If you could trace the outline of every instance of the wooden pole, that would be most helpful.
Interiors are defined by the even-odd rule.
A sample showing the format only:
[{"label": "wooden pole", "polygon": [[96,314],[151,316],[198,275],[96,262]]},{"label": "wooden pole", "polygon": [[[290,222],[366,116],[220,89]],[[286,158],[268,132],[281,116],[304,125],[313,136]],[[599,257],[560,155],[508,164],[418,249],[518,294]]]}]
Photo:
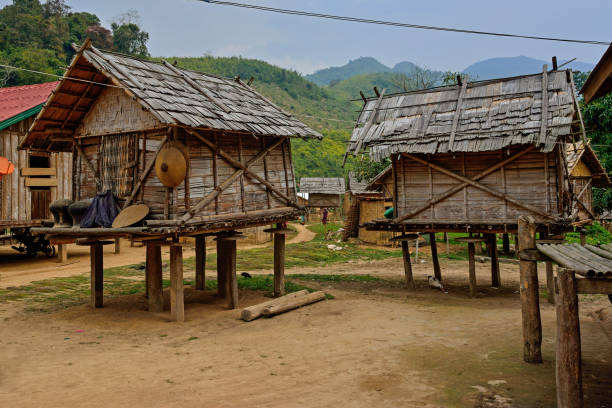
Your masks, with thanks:
[{"label": "wooden pole", "polygon": [[91,303],[94,308],[103,308],[103,245],[99,243],[95,243],[90,246],[91,274]]},{"label": "wooden pole", "polygon": [[545,264],[546,268],[547,291],[547,299],[550,304],[555,304],[555,289],[553,269],[553,263],[547,260]]},{"label": "wooden pole", "polygon": [[121,238],[115,238],[114,251],[115,254],[120,254],[121,252]]},{"label": "wooden pole", "polygon": [[444,238],[446,245],[446,254],[449,255],[450,253],[449,241],[449,237],[448,232],[444,232]]},{"label": "wooden pole", "polygon": [[159,243],[151,242],[146,243],[146,275],[148,306],[148,310],[151,312],[163,312],[163,287],[162,264],[161,247]]},{"label": "wooden pole", "polygon": [[509,234],[507,233],[503,233],[502,236],[503,254],[509,254],[510,250],[510,245]]},{"label": "wooden pole", "polygon": [[205,290],[205,277],[206,255],[206,236],[202,235],[196,236],[196,258],[195,262],[196,282],[195,290]]},{"label": "wooden pole", "polygon": [[474,242],[468,242],[468,249],[469,271],[469,283],[470,297],[476,297],[477,291],[476,273],[475,268],[475,246]]},{"label": "wooden pole", "polygon": [[229,308],[234,309],[238,308],[239,299],[239,295],[237,283],[236,268],[236,251],[237,243],[235,239],[225,241],[224,245],[227,247],[226,254],[227,258],[224,263],[226,271],[225,273],[227,281],[228,297]]},{"label": "wooden pole", "polygon": [[[537,270],[537,261],[529,261],[520,259],[520,296],[522,308],[522,324],[524,347],[524,361],[530,363],[542,363],[542,358],[541,351],[542,331],[539,302],[539,292]],[[520,216],[518,220],[518,234],[520,250],[528,250],[535,249],[536,228],[533,217]]]},{"label": "wooden pole", "polygon": [[222,240],[217,239],[217,283],[218,287],[217,292],[219,297],[223,298],[227,295],[226,284],[227,281],[225,273],[226,271],[224,264],[227,257],[224,245]]},{"label": "wooden pole", "polygon": [[277,297],[285,295],[285,279],[284,275],[285,259],[285,233],[275,233],[274,236],[274,296]]},{"label": "wooden pole", "polygon": [[557,406],[563,408],[579,408],[583,407],[581,348],[580,332],[575,272],[559,268],[557,275],[558,294],[556,307],[557,321],[556,352],[556,374],[557,396]]},{"label": "wooden pole", "polygon": [[487,242],[488,249],[489,255],[491,258],[491,275],[492,287],[497,288],[501,287],[501,279],[500,274],[498,254],[497,247],[497,241],[496,234],[489,234]]},{"label": "wooden pole", "polygon": [[406,280],[406,287],[409,289],[414,289],[415,287],[412,270],[410,255],[409,244],[407,240],[402,240],[401,242],[403,258],[405,276]]},{"label": "wooden pole", "polygon": [[584,229],[580,229],[580,244],[581,246],[585,246],[587,241],[586,240],[586,232],[588,232]]},{"label": "wooden pole", "polygon": [[171,283],[170,294],[170,298],[171,320],[178,322],[184,322],[185,318],[184,309],[184,297],[183,274],[183,261],[182,246],[177,244],[170,245],[170,279]]},{"label": "wooden pole", "polygon": [[68,258],[68,251],[67,244],[58,244],[58,262],[61,263],[66,263]]},{"label": "wooden pole", "polygon": [[436,237],[435,233],[431,232],[433,233],[429,233],[430,242],[432,257],[434,272],[435,277],[440,281],[442,280],[441,274],[441,270],[439,262],[437,248]]}]

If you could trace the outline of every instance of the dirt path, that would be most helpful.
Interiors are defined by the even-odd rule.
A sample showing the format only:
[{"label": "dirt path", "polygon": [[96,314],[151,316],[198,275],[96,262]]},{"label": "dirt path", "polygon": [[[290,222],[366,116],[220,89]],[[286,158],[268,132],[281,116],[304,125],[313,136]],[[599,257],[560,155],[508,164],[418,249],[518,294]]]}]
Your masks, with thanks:
[{"label": "dirt path", "polygon": [[[140,294],[105,298],[105,308],[94,310],[85,305],[50,313],[26,312],[20,302],[0,304],[0,396],[1,406],[38,407],[97,407],[120,406],[145,407],[185,406],[244,407],[555,407],[554,363],[555,307],[542,301],[544,365],[523,364],[517,267],[502,265],[503,289],[489,289],[490,275],[487,264],[476,265],[480,288],[477,300],[468,298],[466,262],[442,262],[443,272],[450,294],[427,289],[424,275],[432,268],[428,263],[414,265],[418,289],[410,293],[401,287],[402,272],[400,259],[289,270],[293,272],[369,274],[388,278],[389,282],[353,282],[347,283],[307,282],[332,294],[336,298],[269,319],[245,323],[238,320],[239,312],[225,309],[224,302],[208,292],[204,294],[186,289],[186,323],[170,323],[168,312],[156,314],[146,312],[145,298]],[[588,313],[598,310],[608,331],[612,330],[612,308],[605,297],[582,297],[580,305],[586,406],[605,406],[611,400],[612,378],[612,346]],[[240,303],[244,306],[264,301],[261,293],[240,292]]]},{"label": "dirt path", "polygon": [[296,236],[286,242],[288,244],[292,244],[306,242],[313,240],[317,234],[310,230],[304,225],[297,223],[292,224],[298,232]]}]

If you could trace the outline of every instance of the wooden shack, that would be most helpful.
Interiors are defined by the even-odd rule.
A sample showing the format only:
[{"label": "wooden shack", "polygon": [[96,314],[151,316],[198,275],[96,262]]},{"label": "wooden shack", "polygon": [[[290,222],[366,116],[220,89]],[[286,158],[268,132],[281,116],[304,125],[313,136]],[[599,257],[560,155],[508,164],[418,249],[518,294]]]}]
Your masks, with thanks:
[{"label": "wooden shack", "polygon": [[4,157],[14,164],[16,170],[11,174],[3,177],[0,183],[1,198],[0,203],[0,230],[6,229],[23,228],[39,225],[42,220],[50,218],[49,205],[53,200],[72,197],[72,152],[52,152],[45,149],[27,152],[18,150],[19,145],[25,137],[27,131],[53,90],[57,85],[57,81],[39,84],[0,88],[0,156]]},{"label": "wooden shack", "polygon": [[[141,225],[123,228],[40,228],[35,231],[57,237],[86,238],[85,243],[92,245],[92,303],[102,306],[101,279],[103,238],[124,236],[147,242],[147,285],[150,311],[162,309],[160,245],[171,245],[171,309],[174,320],[183,320],[182,251],[177,239],[181,236],[196,236],[196,289],[204,290],[205,236],[215,234],[217,240],[219,292],[236,308],[238,299],[235,269],[237,229],[280,223],[297,217],[303,210],[297,203],[291,152],[290,137],[321,138],[319,134],[277,107],[238,78],[232,79],[182,69],[164,61],[154,62],[98,50],[88,42],[79,49],[63,78],[36,119],[21,147],[34,151],[74,152],[74,195],[76,200],[90,199],[100,191],[111,190],[123,209],[138,202],[151,208],[149,216]],[[183,180],[174,187],[163,184],[164,173],[183,161],[180,157],[152,171],[161,152],[167,148],[177,149],[186,162]],[[272,229],[275,236],[275,294],[283,293],[284,229]]]},{"label": "wooden shack", "polygon": [[[549,71],[545,65],[539,74],[472,82],[460,81],[458,85],[387,95],[383,92],[377,97],[367,99],[360,114],[347,151],[356,154],[366,148],[373,160],[391,159],[392,165],[394,220],[376,219],[366,224],[372,230],[430,233],[436,278],[442,279],[436,257],[434,232],[465,232],[470,254],[470,291],[472,296],[477,295],[473,262],[474,243],[487,242],[492,256],[492,286],[500,286],[495,240],[495,233],[516,233],[518,216],[533,216],[538,231],[545,233],[568,230],[578,219],[567,163],[567,143],[586,138],[570,70]],[[410,264],[407,256],[407,284],[412,287]],[[482,236],[472,236],[476,233],[486,234]]]},{"label": "wooden shack", "polygon": [[345,182],[343,178],[303,177],[300,181],[299,189],[301,193],[308,193],[308,206],[315,208],[337,208],[341,207],[341,198],[345,192]]},{"label": "wooden shack", "polygon": [[593,188],[608,188],[612,187],[612,183],[607,173],[603,167],[596,154],[588,143],[587,144],[580,140],[573,143],[567,143],[567,163],[570,182],[575,195],[574,200],[579,219],[583,223],[588,223],[597,219],[593,206]]}]

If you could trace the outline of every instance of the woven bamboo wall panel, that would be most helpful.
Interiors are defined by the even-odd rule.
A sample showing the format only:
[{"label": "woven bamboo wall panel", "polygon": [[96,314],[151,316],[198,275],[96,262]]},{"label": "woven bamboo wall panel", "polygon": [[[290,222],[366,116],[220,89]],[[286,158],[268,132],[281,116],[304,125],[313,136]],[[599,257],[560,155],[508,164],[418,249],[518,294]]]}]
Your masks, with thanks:
[{"label": "woven bamboo wall panel", "polygon": [[108,87],[103,91],[89,111],[75,132],[81,136],[98,135],[116,133],[123,133],[145,129],[149,129],[162,126],[158,120],[151,114],[143,110],[141,105],[129,98],[122,89]]}]

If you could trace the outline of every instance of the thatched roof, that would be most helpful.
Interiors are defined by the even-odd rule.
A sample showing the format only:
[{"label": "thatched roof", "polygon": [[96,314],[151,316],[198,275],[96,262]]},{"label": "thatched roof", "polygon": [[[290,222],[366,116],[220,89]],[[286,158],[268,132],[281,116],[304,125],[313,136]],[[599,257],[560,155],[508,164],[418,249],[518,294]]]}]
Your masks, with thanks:
[{"label": "thatched roof", "polygon": [[612,182],[592,148],[587,144],[586,146],[581,140],[574,143],[568,143],[566,148],[567,156],[568,173],[571,175],[577,164],[581,161],[589,168],[593,176],[592,184],[594,187],[607,188],[612,187]]},{"label": "thatched roof", "polygon": [[[279,108],[238,79],[225,78],[175,67],[170,64],[143,60],[124,55],[101,51],[86,43],[75,56],[69,68],[30,130],[28,137],[21,147],[47,148],[50,143],[49,136],[56,134],[71,135],[78,126],[105,87],[95,83],[102,83],[122,89],[163,125],[178,126],[266,136],[322,137],[322,136]],[[72,145],[58,143],[65,150]],[[80,82],[70,78],[78,78],[88,82]]]},{"label": "thatched roof", "polygon": [[[553,71],[547,73],[467,83],[462,86],[450,86],[396,94],[368,100],[359,117],[349,144],[349,151],[354,152],[361,139],[365,148],[369,147],[373,160],[380,160],[393,154],[402,152],[432,154],[448,152],[472,152],[497,150],[507,146],[532,144],[541,145],[542,151],[551,151],[560,137],[570,133],[575,111],[575,95],[570,71]],[[543,84],[546,80],[548,105],[545,132],[541,137],[542,102]],[[449,146],[451,138],[454,142]]]},{"label": "thatched roof", "polygon": [[357,177],[354,172],[349,172],[348,177],[348,183],[347,190],[353,194],[361,194],[368,193],[372,192],[368,190],[368,186],[369,182],[365,179],[360,181],[357,180]]},{"label": "thatched roof", "polygon": [[300,179],[300,184],[299,189],[301,193],[318,194],[345,194],[345,183],[343,178],[324,178],[320,177],[316,178],[308,178],[304,177]]},{"label": "thatched roof", "polygon": [[584,96],[584,100],[587,104],[596,99],[604,96],[611,92],[612,92],[612,44],[610,46],[592,71],[580,91]]}]

